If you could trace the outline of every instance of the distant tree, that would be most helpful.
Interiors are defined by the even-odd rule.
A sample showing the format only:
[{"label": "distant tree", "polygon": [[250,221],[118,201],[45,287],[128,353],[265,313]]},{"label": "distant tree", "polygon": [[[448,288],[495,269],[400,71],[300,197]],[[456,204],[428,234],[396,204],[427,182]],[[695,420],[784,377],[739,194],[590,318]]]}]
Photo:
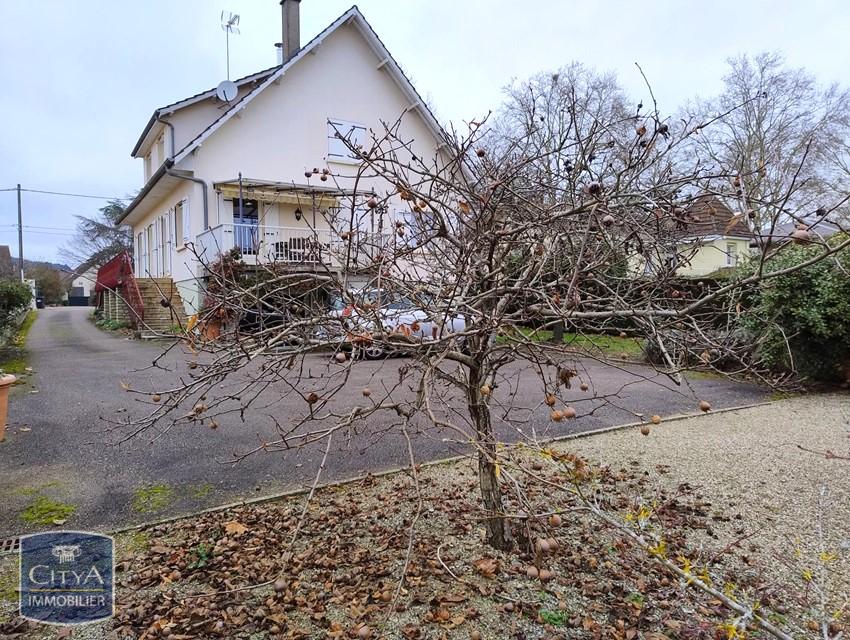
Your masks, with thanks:
[{"label": "distant tree", "polygon": [[[691,137],[695,150],[704,160],[725,171],[718,173],[727,184],[725,190],[734,193],[741,211],[749,212],[753,227],[764,229],[768,222],[811,221],[812,216],[822,217],[835,212],[834,208],[823,206],[823,201],[836,187],[842,161],[846,167],[846,142],[850,137],[850,91],[835,85],[821,86],[807,70],[788,67],[779,53],[763,53],[754,57],[742,56],[729,60],[729,71],[724,78],[724,90],[718,97],[692,104],[688,110],[693,121],[717,120],[711,128],[693,129]],[[840,201],[835,205],[839,210],[844,204]]]},{"label": "distant tree", "polygon": [[[630,108],[628,99],[613,74],[601,73],[580,63],[574,62],[553,72],[541,73],[505,88],[505,102],[495,116],[486,140],[493,154],[518,167],[517,184],[523,184],[527,195],[532,193],[538,207],[578,207],[584,198],[587,175],[600,179],[614,175],[613,164],[628,163],[637,146],[653,138],[658,124],[638,109]],[[559,257],[552,261],[550,276],[555,278],[569,272],[579,251],[596,251],[600,247],[588,247],[582,242],[581,227],[574,219],[567,217],[558,223],[567,240]],[[557,343],[563,340],[564,325],[557,322],[553,327],[552,340]],[[649,135],[636,142],[634,131],[645,124]],[[570,296],[570,285],[561,292]]]},{"label": "distant tree", "polygon": [[61,255],[72,264],[98,268],[120,252],[127,251],[132,254],[132,235],[131,228],[125,225],[115,226],[127,207],[122,200],[110,200],[107,205],[98,210],[99,214],[92,217],[77,215],[77,232],[72,241],[60,250]]},{"label": "distant tree", "polygon": [[61,272],[46,265],[41,264],[29,267],[26,271],[26,277],[35,280],[37,291],[46,304],[56,304],[61,303],[69,287],[69,282],[64,279]]}]

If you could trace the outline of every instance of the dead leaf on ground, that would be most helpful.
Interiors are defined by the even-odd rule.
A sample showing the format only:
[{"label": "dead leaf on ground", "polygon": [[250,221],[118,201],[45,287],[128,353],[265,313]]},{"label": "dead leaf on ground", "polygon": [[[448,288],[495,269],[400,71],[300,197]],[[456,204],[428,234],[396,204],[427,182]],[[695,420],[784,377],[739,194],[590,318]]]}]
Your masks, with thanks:
[{"label": "dead leaf on ground", "polygon": [[485,557],[479,559],[474,562],[474,566],[477,572],[486,577],[491,578],[499,571],[499,560],[492,558]]},{"label": "dead leaf on ground", "polygon": [[239,535],[244,533],[247,531],[247,527],[239,522],[235,520],[227,522],[224,526],[225,532],[229,535]]}]

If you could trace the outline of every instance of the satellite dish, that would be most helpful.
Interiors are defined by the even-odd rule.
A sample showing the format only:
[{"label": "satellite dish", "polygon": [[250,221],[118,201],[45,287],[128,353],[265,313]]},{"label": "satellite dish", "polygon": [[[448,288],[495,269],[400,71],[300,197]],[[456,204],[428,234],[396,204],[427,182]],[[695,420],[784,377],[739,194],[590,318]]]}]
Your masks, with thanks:
[{"label": "satellite dish", "polygon": [[237,85],[233,81],[225,80],[218,85],[216,89],[216,94],[219,99],[225,102],[230,102],[235,99],[238,93]]}]

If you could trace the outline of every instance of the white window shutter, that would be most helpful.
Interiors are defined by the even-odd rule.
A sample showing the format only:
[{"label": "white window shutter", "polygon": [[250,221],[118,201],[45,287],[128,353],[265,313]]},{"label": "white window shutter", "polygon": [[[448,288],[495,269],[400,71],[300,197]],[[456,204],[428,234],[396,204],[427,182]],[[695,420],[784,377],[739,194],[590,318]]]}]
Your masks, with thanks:
[{"label": "white window shutter", "polygon": [[366,129],[365,125],[342,120],[337,120],[329,119],[327,127],[328,143],[328,153],[330,157],[344,158],[349,159],[356,159],[356,155],[351,152],[343,139],[347,139],[353,146],[361,145],[365,145],[366,137]]},{"label": "white window shutter", "polygon": [[184,243],[191,241],[191,223],[189,207],[189,203],[188,199],[184,199],[182,202],[183,232],[182,230]]},{"label": "white window shutter", "polygon": [[348,150],[344,142],[341,138],[335,137],[329,137],[329,155],[335,157],[348,157]]}]

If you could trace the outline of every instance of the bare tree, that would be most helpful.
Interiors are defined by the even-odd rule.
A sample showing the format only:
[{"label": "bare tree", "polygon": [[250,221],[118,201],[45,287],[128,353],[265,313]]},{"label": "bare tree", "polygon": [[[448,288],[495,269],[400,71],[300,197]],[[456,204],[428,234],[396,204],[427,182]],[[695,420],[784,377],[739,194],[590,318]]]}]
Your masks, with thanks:
[{"label": "bare tree", "polygon": [[845,203],[839,199],[830,206],[826,202],[840,187],[841,166],[846,165],[846,143],[850,129],[850,92],[836,85],[822,87],[806,69],[789,68],[779,53],[764,53],[751,58],[745,55],[729,59],[729,71],[724,78],[725,89],[718,97],[693,104],[686,111],[700,120],[715,114],[718,120],[711,129],[692,128],[692,140],[697,151],[716,167],[719,173],[732,182],[732,188],[726,187],[742,212],[749,212],[753,227],[768,236],[773,232],[772,223],[794,221],[808,224],[837,210],[842,211]]}]

